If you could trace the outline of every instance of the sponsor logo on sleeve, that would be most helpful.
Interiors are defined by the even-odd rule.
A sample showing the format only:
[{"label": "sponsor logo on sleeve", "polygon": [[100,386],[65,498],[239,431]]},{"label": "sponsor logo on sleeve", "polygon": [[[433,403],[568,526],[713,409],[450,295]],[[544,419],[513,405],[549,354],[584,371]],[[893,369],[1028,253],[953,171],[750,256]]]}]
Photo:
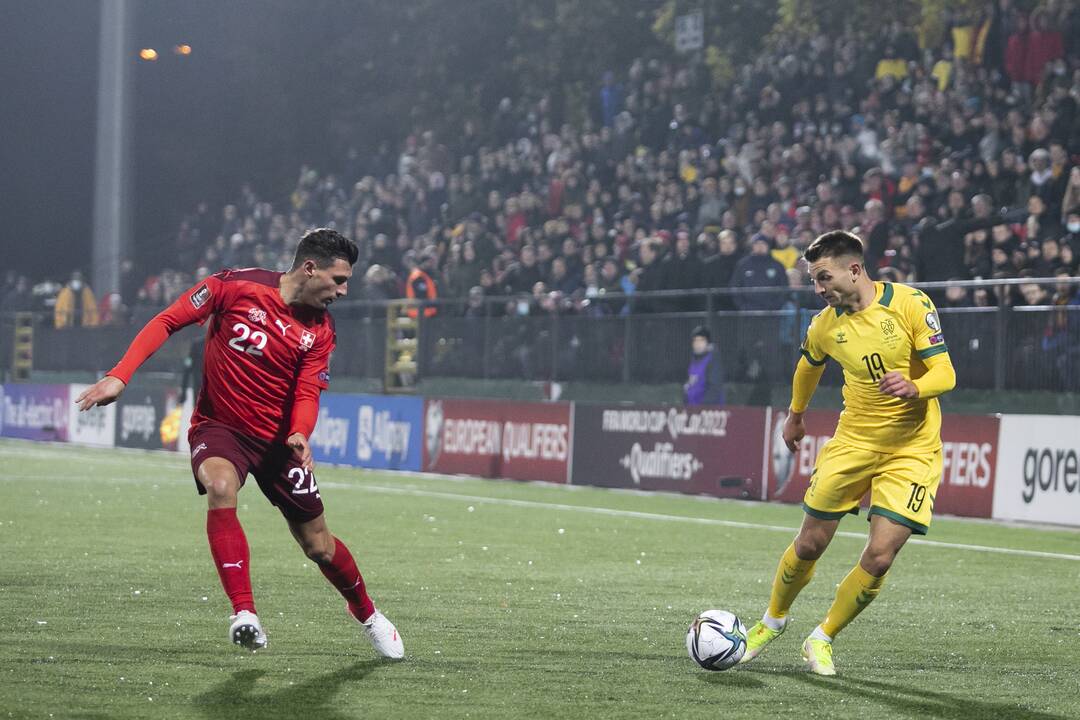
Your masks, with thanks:
[{"label": "sponsor logo on sleeve", "polygon": [[940,333],[933,335],[929,338],[929,342],[932,346],[944,342],[943,334]]},{"label": "sponsor logo on sleeve", "polygon": [[925,317],[925,321],[927,325],[930,329],[936,333],[940,331],[940,325],[935,313],[931,311],[927,313]]},{"label": "sponsor logo on sleeve", "polygon": [[211,290],[205,283],[190,295],[190,301],[195,309],[198,309],[205,305],[211,296]]}]

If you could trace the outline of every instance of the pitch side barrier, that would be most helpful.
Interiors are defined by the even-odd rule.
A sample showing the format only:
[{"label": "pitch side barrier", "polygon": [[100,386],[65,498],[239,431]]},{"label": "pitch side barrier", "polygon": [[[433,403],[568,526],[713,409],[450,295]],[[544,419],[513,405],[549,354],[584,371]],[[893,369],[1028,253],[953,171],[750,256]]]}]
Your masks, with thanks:
[{"label": "pitch side barrier", "polygon": [[[810,410],[806,414],[807,435],[793,455],[781,440],[786,410],[777,408],[523,402],[495,400],[325,393],[311,444],[317,462],[373,469],[439,473],[797,503],[802,501],[816,457],[836,426],[838,411]],[[1053,415],[944,415],[942,438],[944,474],[933,504],[936,512],[972,517],[1052,523],[1080,527],[1080,417]],[[0,437],[92,445],[187,451],[186,434],[191,409],[171,391],[134,384],[115,405],[78,414],[73,401],[85,385],[4,384],[0,393]]]}]

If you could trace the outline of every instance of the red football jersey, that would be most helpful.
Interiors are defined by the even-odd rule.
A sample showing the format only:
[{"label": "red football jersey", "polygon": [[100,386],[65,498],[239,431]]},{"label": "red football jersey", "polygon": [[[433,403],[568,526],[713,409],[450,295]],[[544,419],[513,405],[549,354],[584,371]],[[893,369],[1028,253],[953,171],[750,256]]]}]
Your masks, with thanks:
[{"label": "red football jersey", "polygon": [[[286,305],[279,293],[280,273],[256,268],[218,272],[186,292],[145,326],[118,365],[108,373],[128,383],[136,368],[175,331],[190,324],[210,321],[205,345],[203,383],[192,419],[193,426],[210,418],[259,439],[282,440],[296,430],[308,435],[314,426],[319,392],[329,386],[329,359],[336,342],[333,319],[327,311]],[[293,413],[299,397],[308,401]]]}]

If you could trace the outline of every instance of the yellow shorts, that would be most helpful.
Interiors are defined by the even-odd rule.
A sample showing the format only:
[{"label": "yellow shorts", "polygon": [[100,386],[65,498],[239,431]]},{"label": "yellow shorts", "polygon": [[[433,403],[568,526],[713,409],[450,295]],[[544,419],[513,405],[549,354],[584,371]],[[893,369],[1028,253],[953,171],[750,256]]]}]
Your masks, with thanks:
[{"label": "yellow shorts", "polygon": [[803,504],[805,513],[820,519],[837,520],[849,513],[858,515],[861,500],[869,490],[871,494],[869,515],[877,514],[911,528],[914,534],[926,535],[931,519],[934,500],[943,469],[942,451],[911,453],[877,453],[830,440],[820,451]]}]

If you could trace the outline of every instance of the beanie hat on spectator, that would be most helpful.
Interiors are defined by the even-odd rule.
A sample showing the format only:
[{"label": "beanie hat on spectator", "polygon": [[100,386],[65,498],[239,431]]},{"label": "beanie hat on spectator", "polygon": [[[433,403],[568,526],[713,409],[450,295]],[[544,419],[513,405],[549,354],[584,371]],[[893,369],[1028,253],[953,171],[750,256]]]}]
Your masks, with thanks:
[{"label": "beanie hat on spectator", "polygon": [[711,342],[711,334],[709,330],[703,325],[699,325],[694,328],[691,335],[691,338],[699,337],[703,337],[707,342]]}]

